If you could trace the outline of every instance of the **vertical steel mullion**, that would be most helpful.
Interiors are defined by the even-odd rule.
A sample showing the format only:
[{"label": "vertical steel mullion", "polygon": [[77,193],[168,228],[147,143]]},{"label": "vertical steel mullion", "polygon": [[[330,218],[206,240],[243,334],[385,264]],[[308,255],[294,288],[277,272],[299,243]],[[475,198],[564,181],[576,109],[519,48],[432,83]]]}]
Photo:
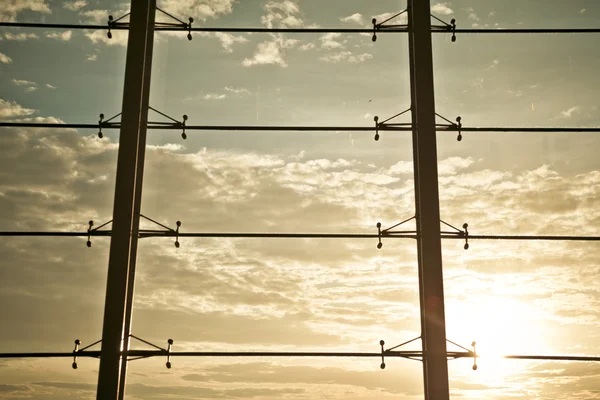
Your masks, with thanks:
[{"label": "vertical steel mullion", "polygon": [[97,399],[101,400],[122,398],[120,387],[121,370],[126,365],[127,359],[121,356],[122,346],[125,346],[125,328],[129,326],[129,321],[125,322],[125,317],[131,318],[131,304],[133,284],[135,277],[135,266],[139,225],[139,213],[141,201],[141,187],[144,164],[152,52],[154,35],[155,0],[132,0],[125,72],[125,76],[113,212],[113,221],[109,260],[100,363],[98,380]]},{"label": "vertical steel mullion", "polygon": [[[141,212],[141,203],[143,183],[143,174],[145,158],[146,136],[147,125],[149,109],[149,95],[151,78],[154,34],[156,0],[145,0],[152,2],[148,6],[148,12],[152,14],[148,16],[148,25],[145,42],[146,47],[145,58],[144,78],[143,82],[144,92],[142,96],[142,119],[143,123],[140,129],[144,129],[144,134],[140,136],[139,143],[140,151],[143,151],[143,155],[138,158],[137,168],[139,173],[136,176],[136,201],[134,205],[134,223],[132,234],[136,239],[132,244],[127,289],[123,337],[123,345],[122,350],[126,355],[130,348],[130,340],[135,282],[136,265],[137,257],[137,246],[139,235],[139,223]],[[127,367],[128,363],[125,356],[121,366],[119,384],[118,400],[123,400],[126,389]]]},{"label": "vertical steel mullion", "polygon": [[421,330],[423,357],[423,375],[425,400],[449,400],[449,393],[446,342],[440,222],[435,116],[435,105],[430,12],[430,0],[408,0],[409,39],[413,135],[413,145],[415,192],[419,278],[419,288],[421,312]]}]

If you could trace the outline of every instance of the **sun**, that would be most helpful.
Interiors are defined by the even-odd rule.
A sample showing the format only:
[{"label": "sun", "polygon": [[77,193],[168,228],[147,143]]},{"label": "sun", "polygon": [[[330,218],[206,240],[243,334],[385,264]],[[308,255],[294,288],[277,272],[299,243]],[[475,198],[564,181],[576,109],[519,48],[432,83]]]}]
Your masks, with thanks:
[{"label": "sun", "polygon": [[[506,355],[543,353],[546,348],[544,329],[538,318],[539,312],[531,305],[512,298],[484,294],[479,296],[470,296],[468,302],[448,302],[446,308],[447,338],[452,341],[464,347],[471,348],[471,342],[476,341],[477,362],[478,366],[477,372],[482,378],[486,377],[500,379],[518,371],[506,366],[513,363],[502,358]],[[448,342],[448,350],[460,350]]]}]

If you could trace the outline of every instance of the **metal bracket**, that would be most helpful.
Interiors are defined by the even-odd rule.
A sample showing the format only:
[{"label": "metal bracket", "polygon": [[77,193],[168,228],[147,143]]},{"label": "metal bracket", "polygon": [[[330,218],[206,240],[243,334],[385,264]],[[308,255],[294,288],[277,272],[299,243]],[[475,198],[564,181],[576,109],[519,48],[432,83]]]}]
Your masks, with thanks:
[{"label": "metal bracket", "polygon": [[73,361],[72,366],[73,370],[78,368],[77,359],[77,355],[83,352],[89,348],[93,346],[102,342],[102,340],[99,340],[81,349],[79,349],[80,344],[81,346],[81,341],[77,338],[74,342],[75,344],[73,352]]},{"label": "metal bracket", "polygon": [[112,221],[112,220],[109,221],[104,223],[96,228],[92,228],[94,224],[94,220],[90,220],[88,224],[89,224],[87,232],[88,234],[87,247],[91,247],[92,246],[91,237],[95,232],[105,232],[110,235],[111,231],[99,231],[101,228],[113,222]]},{"label": "metal bracket", "polygon": [[108,16],[108,28],[107,37],[112,40],[112,37],[111,28],[115,29],[118,25],[119,26],[129,27],[129,22],[118,22],[121,20],[126,17],[130,15],[130,13],[128,13],[114,20],[113,16],[111,15]]},{"label": "metal bracket", "polygon": [[[412,234],[416,235],[418,231],[398,231],[392,230],[395,228],[415,218],[414,216],[407,219],[388,228],[382,230],[381,227],[382,225],[379,221],[376,225],[378,232],[378,241],[377,248],[381,249],[383,245],[382,242],[382,237],[391,236]],[[461,230],[449,224],[442,220],[440,222],[449,227],[455,230],[453,231],[441,231],[441,237],[446,237],[450,236],[464,238],[465,240],[464,248],[465,250],[469,249],[468,236],[469,238],[468,225],[466,222],[462,226],[464,230]]]},{"label": "metal bracket", "polygon": [[[166,27],[180,27],[188,32],[187,38],[191,41],[192,39],[191,31],[194,20],[192,17],[188,18],[188,23],[185,22],[161,9],[158,7],[155,9],[166,15],[176,21],[178,23],[168,22],[155,22],[155,28]],[[112,35],[111,28],[114,29],[118,26],[129,27],[129,22],[119,22],[124,18],[130,15],[130,12],[120,17],[115,20],[113,16],[109,14],[108,21],[108,28],[107,37],[112,40]]]},{"label": "metal bracket", "polygon": [[451,42],[456,42],[456,20],[454,19],[451,20],[450,24],[431,14],[431,18],[432,17],[444,25],[433,25],[431,26],[432,30],[441,31],[447,31],[452,32]]},{"label": "metal bracket", "polygon": [[[452,344],[466,351],[467,351],[468,355],[472,356],[473,358],[473,364],[472,368],[474,371],[478,369],[477,362],[476,342],[474,340],[471,344],[472,348],[472,350],[466,348],[448,339],[446,339],[447,342]],[[454,359],[456,358],[455,356]]]},{"label": "metal bracket", "polygon": [[440,222],[449,227],[455,230],[453,231],[441,231],[442,237],[453,236],[457,236],[465,239],[464,249],[467,250],[469,249],[469,245],[468,241],[469,235],[468,229],[468,225],[469,224],[465,223],[461,227],[465,230],[461,230],[449,224],[442,220],[440,220]]},{"label": "metal bracket", "polygon": [[448,119],[437,113],[435,115],[441,118],[449,124],[446,124],[436,123],[436,128],[443,127],[447,129],[445,130],[458,131],[457,141],[461,141],[462,139],[462,131],[461,133],[462,126],[462,122],[461,124],[462,119],[460,116],[456,117],[456,123],[451,121]]},{"label": "metal bracket", "polygon": [[390,127],[408,126],[412,126],[412,123],[389,123],[387,122],[402,115],[412,110],[409,108],[383,121],[379,122],[379,117],[377,116],[374,117],[375,127],[376,132],[374,138],[375,141],[378,141],[380,137],[379,130],[385,130],[385,128]]},{"label": "metal bracket", "polygon": [[155,27],[180,27],[184,30],[188,31],[187,39],[191,41],[192,39],[191,31],[192,27],[191,26],[194,21],[195,20],[191,17],[188,18],[189,23],[187,23],[172,15],[163,10],[156,6],[156,10],[166,15],[176,21],[178,23],[158,22],[155,23]]},{"label": "metal bracket", "polygon": [[[187,139],[187,135],[185,131],[186,127],[186,121],[188,120],[188,116],[184,114],[182,117],[182,121],[179,121],[160,111],[159,111],[152,107],[149,107],[149,109],[166,118],[173,122],[156,122],[148,121],[148,128],[159,128],[163,127],[182,128],[182,133],[181,135],[183,139]],[[99,116],[98,126],[99,130],[98,135],[99,138],[103,138],[102,128],[121,128],[121,122],[110,122],[121,115],[121,113],[115,115],[107,120],[104,120],[104,114],[101,113]]]},{"label": "metal bracket", "polygon": [[[388,349],[384,349],[385,341],[381,339],[379,343],[381,347],[381,355],[382,361],[380,365],[380,369],[385,369],[386,366],[385,361],[385,355],[388,354],[392,354],[394,350],[400,347],[408,344],[421,338],[421,336],[420,336],[410,340]],[[405,357],[414,360],[421,361],[417,358],[411,357]]]},{"label": "metal bracket", "polygon": [[416,231],[393,231],[393,229],[415,218],[414,216],[383,230],[382,231],[381,226],[382,226],[380,222],[377,223],[378,235],[378,240],[377,249],[381,249],[383,245],[381,239],[384,236],[392,236],[402,234],[402,235],[409,234],[416,234]]},{"label": "metal bracket", "polygon": [[170,234],[170,235],[175,234],[175,240],[174,244],[176,248],[180,248],[179,235],[179,230],[181,226],[181,221],[176,221],[176,229],[172,229],[152,219],[140,214],[140,218],[141,217],[155,224],[164,228],[166,230],[155,230],[139,229],[139,238],[148,237],[144,234],[152,233],[153,234],[159,233]]},{"label": "metal bracket", "polygon": [[113,128],[120,127],[120,122],[110,122],[114,119],[120,116],[122,113],[117,114],[114,116],[105,121],[104,119],[104,115],[102,112],[99,116],[98,127],[99,130],[98,135],[99,138],[103,138],[102,127],[109,128]]},{"label": "metal bracket", "polygon": [[373,32],[372,41],[375,42],[377,41],[377,37],[376,32],[382,30],[402,31],[407,29],[409,25],[399,24],[393,24],[383,25],[386,23],[407,12],[407,9],[398,13],[379,23],[378,24],[376,18],[372,19],[373,28]]},{"label": "metal bracket", "polygon": [[182,128],[182,133],[181,135],[184,140],[188,137],[185,132],[186,124],[187,119],[188,121],[188,116],[184,114],[182,117],[182,121],[180,122],[164,113],[161,112],[149,106],[149,109],[166,118],[174,122],[148,122],[148,125],[154,127],[168,126],[173,127],[178,127]]},{"label": "metal bracket", "polygon": [[[143,339],[140,338],[132,334],[129,334],[129,337],[133,338],[152,347],[156,349],[161,353],[167,356],[166,368],[170,369],[172,367],[171,362],[171,349],[174,342],[172,338],[167,340],[168,345],[167,349],[163,348]],[[127,361],[131,361],[145,358],[152,357],[156,355],[150,352],[148,354],[131,358],[127,358]]]},{"label": "metal bracket", "polygon": [[[140,214],[140,217],[145,219],[159,226],[164,228],[166,230],[161,230],[139,229],[138,233],[138,237],[141,238],[150,237],[146,234],[152,234],[152,236],[157,236],[156,233],[162,233],[171,235],[175,235],[175,240],[174,245],[178,248],[180,247],[179,236],[181,224],[181,221],[176,221],[176,229],[170,228],[152,219]],[[103,230],[101,231],[99,230],[112,222],[112,220],[108,221],[101,225],[96,228],[93,228],[94,224],[94,220],[90,220],[87,232],[87,247],[92,247],[91,237],[98,233],[102,233],[109,236],[113,232],[110,230]]]}]

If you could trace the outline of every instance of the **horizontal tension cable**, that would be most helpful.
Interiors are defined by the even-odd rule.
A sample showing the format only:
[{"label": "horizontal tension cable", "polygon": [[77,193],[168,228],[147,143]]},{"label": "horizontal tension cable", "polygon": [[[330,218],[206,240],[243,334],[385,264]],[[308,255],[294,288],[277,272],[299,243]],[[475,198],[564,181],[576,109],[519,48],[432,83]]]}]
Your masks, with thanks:
[{"label": "horizontal tension cable", "polygon": [[[267,351],[257,352],[223,352],[207,351],[203,352],[185,351],[179,352],[170,352],[170,357],[372,357],[381,358],[381,352],[271,352]],[[506,355],[501,358],[509,359],[532,360],[577,361],[591,361],[600,362],[600,356],[565,356],[543,355]],[[22,353],[0,353],[0,359],[21,358],[68,358],[73,357],[74,352],[24,352]],[[164,350],[130,350],[121,354],[121,356],[138,357],[144,357],[165,356]],[[401,358],[422,357],[422,351],[391,351],[385,354],[386,357],[399,357]],[[473,358],[473,352],[447,352],[449,358]],[[96,358],[100,357],[100,350],[96,351],[78,351],[76,356]]]},{"label": "horizontal tension cable", "polygon": [[[355,132],[360,131],[368,132],[387,131],[400,131],[409,132],[413,130],[410,124],[386,124],[380,123],[373,126],[270,126],[246,125],[185,125],[185,131],[282,131],[312,131],[316,132],[325,131]],[[600,127],[469,127],[461,126],[460,131],[465,132],[482,132],[547,133],[600,133]],[[99,129],[99,124],[71,124],[49,123],[11,122],[0,122],[0,127],[52,128],[57,129]],[[153,125],[149,123],[147,129],[164,130],[182,130],[183,122],[178,121],[170,125]],[[457,132],[459,126],[443,125],[437,127],[439,132]],[[120,123],[102,121],[107,124],[100,124],[103,129],[120,129]]]},{"label": "horizontal tension cable", "polygon": [[[213,27],[193,27],[184,31],[199,32],[262,33],[366,33],[373,34],[373,28],[256,28],[251,27],[239,28]],[[526,33],[537,34],[558,34],[565,33],[569,34],[582,33],[600,33],[600,28],[528,28],[484,29],[474,28],[472,29],[455,29],[454,32],[464,34],[522,34]],[[62,29],[103,30],[107,29],[106,25],[90,24],[61,24],[39,23],[9,22],[0,22],[0,27],[44,28],[49,29]],[[382,29],[377,31],[377,33],[405,33],[410,31],[410,28],[399,28],[393,29]],[[155,31],[181,31],[182,29],[176,26],[156,26]],[[111,26],[111,30],[129,30],[128,26]],[[431,33],[448,33],[444,30],[432,29]]]},{"label": "horizontal tension cable", "polygon": [[[215,238],[283,238],[314,239],[318,238],[327,239],[379,239],[382,235],[378,234],[358,233],[277,233],[235,232],[195,232],[157,231],[155,232],[140,232],[140,238],[161,237],[168,237]],[[600,236],[552,235],[477,235],[469,234],[468,240],[517,240],[550,241],[600,241]],[[35,231],[0,231],[0,237],[86,237],[90,236],[107,237],[111,236],[111,231],[96,231],[92,230],[91,232]],[[397,234],[385,236],[391,238],[417,239],[417,235],[413,233],[409,234]],[[464,240],[465,236],[459,235],[441,234],[441,239],[457,239]]]}]

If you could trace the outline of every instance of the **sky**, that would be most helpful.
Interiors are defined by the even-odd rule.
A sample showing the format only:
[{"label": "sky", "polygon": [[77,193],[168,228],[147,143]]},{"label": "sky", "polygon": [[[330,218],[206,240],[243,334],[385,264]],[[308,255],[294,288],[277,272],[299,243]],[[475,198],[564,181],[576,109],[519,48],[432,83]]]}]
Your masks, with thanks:
[{"label": "sky", "polygon": [[[379,339],[392,346],[419,336],[420,323],[415,242],[385,238],[379,251],[375,240],[227,239],[181,239],[179,249],[166,237],[140,240],[132,327],[134,335],[163,346],[173,337],[175,350],[379,351]],[[171,227],[181,219],[183,232],[322,232],[375,233],[378,220],[385,228],[414,215],[412,151],[409,133],[383,131],[377,143],[372,132],[189,132],[185,141],[177,131],[149,131],[141,213]],[[503,354],[600,355],[600,249],[596,243],[473,241],[466,252],[459,241],[443,240],[447,338],[467,348],[474,339],[482,356],[473,372],[471,359],[448,362],[452,399],[600,399],[600,365],[591,363],[506,361],[498,357]],[[191,42],[181,33],[156,33],[150,105],[177,119],[187,113],[191,125],[287,125],[372,126],[374,115],[384,119],[410,107],[406,34],[381,33],[374,44],[368,34],[194,34]],[[600,235],[600,167],[597,134],[465,133],[459,143],[455,133],[440,132],[437,137],[441,219],[457,227],[467,222],[471,234]],[[461,115],[463,126],[558,127],[599,127],[600,56],[597,35],[458,35],[454,44],[447,33],[433,36],[436,112],[451,120]],[[0,243],[0,352],[71,351],[76,338],[85,346],[100,339],[110,239],[94,238],[90,249],[83,238],[4,238]],[[130,362],[127,399],[340,399],[423,398],[421,367],[418,361],[391,359],[382,371],[378,359],[174,359],[169,371],[161,358]],[[101,140],[94,130],[1,128],[0,143],[0,231],[29,230],[84,231],[90,218],[99,224],[112,219],[118,131],[105,131]],[[101,112],[107,117],[120,113],[127,32],[82,31],[0,28],[0,121],[96,123]],[[311,0],[160,0],[158,6],[183,19],[194,17],[194,27],[369,27],[371,18],[383,19],[405,8],[405,1]],[[432,13],[446,22],[455,17],[458,28],[561,27],[598,27],[600,5],[596,0],[456,1],[432,3]],[[67,359],[0,360],[0,399],[94,399],[99,361],[82,358],[76,371]],[[0,21],[105,24],[110,13],[116,17],[128,12],[128,3],[105,1],[8,0],[0,3]],[[151,121],[163,121],[161,116],[151,113]]]}]

